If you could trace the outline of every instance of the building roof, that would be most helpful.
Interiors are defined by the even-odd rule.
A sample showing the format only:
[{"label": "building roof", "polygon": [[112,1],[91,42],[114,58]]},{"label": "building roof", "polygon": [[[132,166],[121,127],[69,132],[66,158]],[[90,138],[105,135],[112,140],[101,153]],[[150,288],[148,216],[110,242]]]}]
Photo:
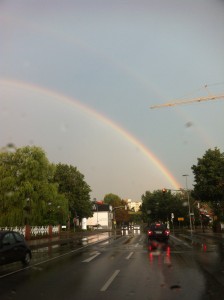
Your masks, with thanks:
[{"label": "building roof", "polygon": [[106,211],[110,211],[110,205],[108,204],[102,204],[94,203],[93,205],[93,209],[94,213],[96,211],[101,212]]}]

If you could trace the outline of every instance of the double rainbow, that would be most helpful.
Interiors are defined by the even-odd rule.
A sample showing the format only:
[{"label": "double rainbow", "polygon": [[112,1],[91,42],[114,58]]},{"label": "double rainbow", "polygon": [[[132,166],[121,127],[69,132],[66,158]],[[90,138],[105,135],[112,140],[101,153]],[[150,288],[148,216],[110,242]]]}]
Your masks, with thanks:
[{"label": "double rainbow", "polygon": [[9,79],[0,79],[0,86],[6,87],[10,89],[23,89],[29,91],[42,93],[46,96],[52,97],[53,99],[58,100],[68,105],[72,105],[80,109],[85,113],[90,115],[103,123],[103,124],[108,125],[117,133],[124,138],[137,147],[154,165],[165,177],[171,185],[172,188],[177,189],[181,186],[178,182],[161,161],[155,155],[152,151],[148,149],[145,145],[129,132],[125,129],[120,126],[104,115],[100,113],[92,108],[73,98],[60,93],[53,90],[48,89],[44,87],[36,85],[21,81]]}]

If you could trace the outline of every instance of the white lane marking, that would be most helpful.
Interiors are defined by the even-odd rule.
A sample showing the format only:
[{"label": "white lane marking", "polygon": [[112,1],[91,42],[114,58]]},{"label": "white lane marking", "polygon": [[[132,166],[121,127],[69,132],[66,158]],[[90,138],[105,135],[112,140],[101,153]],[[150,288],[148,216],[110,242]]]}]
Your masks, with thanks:
[{"label": "white lane marking", "polygon": [[100,252],[97,252],[96,254],[87,259],[83,261],[81,261],[87,263],[91,261],[99,255],[100,255]]},{"label": "white lane marking", "polygon": [[[71,251],[57,256],[49,259],[47,259],[38,263],[32,264],[27,267],[19,269],[15,271],[2,275],[0,275],[0,279],[6,277],[13,275],[19,272],[21,272],[28,269],[32,269],[32,268],[58,259],[69,255],[72,253],[78,252],[79,251],[96,244],[99,244],[99,241],[97,241],[90,244],[86,245],[85,245],[79,248],[75,249]],[[105,238],[106,241],[109,238]]]},{"label": "white lane marking", "polygon": [[127,260],[130,259],[130,258],[133,254],[135,252],[131,252],[126,258]]},{"label": "white lane marking", "polygon": [[116,270],[112,275],[103,286],[100,290],[101,291],[106,291],[107,289],[119,273],[120,271],[121,270]]}]

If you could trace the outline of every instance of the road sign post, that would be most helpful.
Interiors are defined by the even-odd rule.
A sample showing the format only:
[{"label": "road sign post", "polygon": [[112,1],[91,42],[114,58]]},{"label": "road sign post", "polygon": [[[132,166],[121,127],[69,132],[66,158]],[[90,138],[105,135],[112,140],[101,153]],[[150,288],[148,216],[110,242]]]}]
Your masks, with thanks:
[{"label": "road sign post", "polygon": [[180,223],[184,221],[184,218],[182,217],[178,217],[179,227],[180,230]]},{"label": "road sign post", "polygon": [[171,213],[171,220],[173,227],[172,225],[173,229],[173,235],[174,233],[174,222],[173,221],[174,217],[174,213]]}]

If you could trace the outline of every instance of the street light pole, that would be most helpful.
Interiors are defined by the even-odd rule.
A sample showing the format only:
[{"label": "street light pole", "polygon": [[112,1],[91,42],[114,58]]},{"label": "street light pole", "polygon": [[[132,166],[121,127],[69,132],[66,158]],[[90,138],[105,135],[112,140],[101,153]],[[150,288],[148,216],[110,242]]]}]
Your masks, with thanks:
[{"label": "street light pole", "polygon": [[187,178],[189,175],[185,174],[183,175],[182,176],[186,178],[186,190],[188,203],[189,215],[190,223],[190,227],[191,235],[192,237],[192,226],[191,213],[190,202],[188,189],[188,185]]},{"label": "street light pole", "polygon": [[98,204],[96,198],[93,198],[93,203],[94,201],[95,208],[97,212],[97,230],[98,228]]}]

